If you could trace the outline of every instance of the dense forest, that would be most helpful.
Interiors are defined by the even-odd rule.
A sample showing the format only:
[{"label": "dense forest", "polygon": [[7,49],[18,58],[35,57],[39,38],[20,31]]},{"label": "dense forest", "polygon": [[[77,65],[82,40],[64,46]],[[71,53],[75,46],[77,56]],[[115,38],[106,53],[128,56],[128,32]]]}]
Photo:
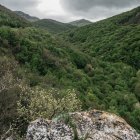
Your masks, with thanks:
[{"label": "dense forest", "polygon": [[[21,136],[23,136],[29,122],[39,117],[52,118],[56,115],[70,111],[97,109],[109,111],[121,116],[140,133],[140,6],[131,11],[82,27],[75,27],[61,24],[61,28],[64,25],[63,29],[68,28],[68,31],[63,30],[62,33],[60,26],[54,25],[53,29],[59,32],[49,32],[49,29],[40,27],[36,27],[36,23],[31,23],[18,15],[2,6],[0,6],[0,113],[0,127],[1,125],[0,136],[4,133],[12,126],[13,130]],[[43,27],[45,23],[43,22]]]},{"label": "dense forest", "polygon": [[55,20],[49,19],[43,19],[36,21],[32,24],[37,28],[45,29],[50,33],[52,33],[57,34],[62,32],[69,31],[71,29],[77,28],[76,27],[76,26],[66,23],[62,23]]}]

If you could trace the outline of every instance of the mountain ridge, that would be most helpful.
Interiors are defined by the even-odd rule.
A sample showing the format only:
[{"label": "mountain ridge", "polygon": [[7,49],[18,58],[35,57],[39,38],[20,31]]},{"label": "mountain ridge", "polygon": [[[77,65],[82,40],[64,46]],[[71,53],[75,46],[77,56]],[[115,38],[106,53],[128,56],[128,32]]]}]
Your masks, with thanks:
[{"label": "mountain ridge", "polygon": [[31,22],[34,22],[40,20],[38,17],[30,16],[30,15],[25,13],[21,11],[14,11],[16,14],[22,17]]},{"label": "mountain ridge", "polygon": [[88,20],[84,19],[79,19],[81,20],[77,20],[75,21],[69,22],[69,24],[79,27],[85,26],[91,24],[92,24],[92,22]]},{"label": "mountain ridge", "polygon": [[76,28],[76,27],[67,23],[63,23],[52,19],[42,19],[40,20],[39,20],[33,23],[35,26],[35,27],[39,27],[40,28],[45,29],[52,33],[57,33],[64,32],[68,30]]},{"label": "mountain ridge", "polygon": [[[96,56],[105,60],[108,53],[108,57],[110,55],[112,56],[106,60],[110,60],[115,61],[113,60],[126,62],[128,61],[129,65],[131,62],[133,66],[137,65],[139,69],[140,65],[139,58],[136,59],[135,57],[131,58],[129,53],[134,51],[133,47],[128,46],[132,49],[126,52],[127,46],[127,42],[125,46],[123,43],[125,41],[121,39],[123,38],[124,39],[130,36],[129,41],[130,43],[133,42],[133,36],[137,43],[136,48],[138,48],[139,38],[138,33],[139,35],[139,31],[140,21],[139,23],[140,15],[140,7],[138,7],[130,11],[126,12],[125,12],[116,16],[96,22],[90,25],[79,28],[64,35],[64,38],[72,43],[77,43],[77,45],[81,44],[79,48],[81,50],[85,53],[86,52],[92,56]],[[120,52],[120,56],[118,58],[115,54],[117,50],[117,45],[121,48]],[[132,59],[136,62],[138,63],[133,63]],[[100,37],[100,43],[99,40],[99,35]],[[86,51],[87,46],[89,47]],[[111,47],[111,46],[115,46],[116,47]],[[109,37],[111,36],[112,38]],[[122,54],[124,53],[125,55]]]},{"label": "mountain ridge", "polygon": [[26,27],[31,25],[29,22],[20,16],[17,15],[12,11],[1,5],[0,6],[0,18],[1,18],[0,22],[0,26],[5,25],[7,25],[13,27]]}]

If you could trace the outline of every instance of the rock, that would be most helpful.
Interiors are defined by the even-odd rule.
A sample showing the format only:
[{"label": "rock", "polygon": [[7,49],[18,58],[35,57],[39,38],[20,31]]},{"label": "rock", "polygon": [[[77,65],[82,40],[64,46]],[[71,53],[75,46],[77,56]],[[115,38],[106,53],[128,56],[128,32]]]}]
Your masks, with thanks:
[{"label": "rock", "polygon": [[5,139],[7,140],[14,140],[12,136],[11,136],[7,138]]},{"label": "rock", "polygon": [[52,121],[41,119],[39,119],[33,122],[29,125],[27,133],[26,140],[140,140],[139,135],[135,130],[131,127],[121,118],[113,114],[101,111],[95,110],[88,112],[80,112],[70,113],[67,115],[60,116],[57,118],[52,120]]},{"label": "rock", "polygon": [[29,125],[27,133],[27,138],[25,139],[30,140],[63,140],[61,139],[67,140],[71,140],[73,137],[73,132],[72,128],[69,128],[71,127],[67,125],[63,122],[57,121],[46,121],[43,119],[39,119],[33,122]]}]

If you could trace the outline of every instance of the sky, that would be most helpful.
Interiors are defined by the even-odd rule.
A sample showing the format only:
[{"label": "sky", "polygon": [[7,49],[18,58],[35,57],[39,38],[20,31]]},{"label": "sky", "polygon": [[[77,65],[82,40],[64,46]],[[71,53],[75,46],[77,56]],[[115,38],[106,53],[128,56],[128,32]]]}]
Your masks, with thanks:
[{"label": "sky", "polygon": [[1,4],[12,10],[22,11],[33,16],[35,16],[41,18],[48,18],[56,20],[63,22],[68,22],[81,19],[85,19],[93,21],[93,22],[96,21],[107,18],[125,11],[129,10],[138,6],[140,6],[140,0],[0,0],[0,4]]}]

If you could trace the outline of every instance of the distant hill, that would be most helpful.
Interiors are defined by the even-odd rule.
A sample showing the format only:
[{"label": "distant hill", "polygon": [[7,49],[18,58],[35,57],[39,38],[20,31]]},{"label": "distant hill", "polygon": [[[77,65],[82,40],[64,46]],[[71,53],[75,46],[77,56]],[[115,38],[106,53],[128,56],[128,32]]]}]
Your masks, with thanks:
[{"label": "distant hill", "polygon": [[47,30],[51,33],[58,33],[66,31],[72,29],[77,28],[74,26],[66,23],[62,23],[51,19],[44,19],[34,22],[34,25],[37,27],[42,28]]},{"label": "distant hill", "polygon": [[16,14],[22,17],[31,22],[38,21],[39,19],[39,18],[31,16],[21,11],[14,11]]},{"label": "distant hill", "polygon": [[21,17],[17,15],[12,11],[8,9],[1,5],[0,6],[0,26],[5,25],[3,26],[18,27],[23,27],[30,26],[30,23],[28,21]]},{"label": "distant hill", "polygon": [[115,16],[112,18],[111,17],[112,21],[113,21],[122,25],[136,24],[140,24],[140,6],[130,11],[122,13],[122,14]]},{"label": "distant hill", "polygon": [[93,22],[83,19],[79,20],[78,20],[68,23],[74,26],[80,27],[91,24]]}]

